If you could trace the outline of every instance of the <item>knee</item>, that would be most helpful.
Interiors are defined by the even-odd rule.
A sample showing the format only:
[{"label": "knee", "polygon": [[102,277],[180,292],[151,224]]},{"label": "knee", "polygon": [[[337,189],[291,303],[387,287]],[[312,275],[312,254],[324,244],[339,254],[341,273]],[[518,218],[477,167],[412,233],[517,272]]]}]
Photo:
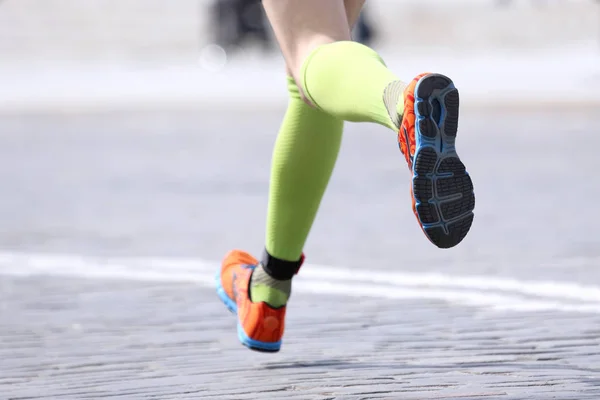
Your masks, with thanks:
[{"label": "knee", "polygon": [[345,38],[336,38],[329,36],[314,36],[311,40],[307,40],[298,44],[295,48],[290,51],[289,54],[285,54],[286,64],[286,72],[288,76],[293,78],[298,88],[301,97],[309,106],[314,107],[314,106],[305,94],[302,86],[303,82],[302,73],[303,67],[305,62],[316,49],[324,45],[330,44],[335,42],[348,40]]},{"label": "knee", "polygon": [[299,42],[289,53],[285,55],[288,72],[298,82],[301,77],[301,72],[305,62],[313,52],[313,51],[322,46],[336,42],[347,40],[344,38],[336,38],[329,35],[314,35],[313,37]]}]

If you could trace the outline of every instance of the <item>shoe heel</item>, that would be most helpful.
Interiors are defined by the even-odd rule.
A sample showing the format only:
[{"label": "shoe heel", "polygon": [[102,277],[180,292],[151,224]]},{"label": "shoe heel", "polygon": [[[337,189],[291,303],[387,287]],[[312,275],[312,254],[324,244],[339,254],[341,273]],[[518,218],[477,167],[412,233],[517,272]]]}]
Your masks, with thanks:
[{"label": "shoe heel", "polygon": [[279,351],[281,347],[281,341],[277,342],[273,342],[267,343],[251,339],[244,331],[242,326],[238,322],[238,338],[241,343],[248,348],[254,351],[266,353],[275,353]]}]

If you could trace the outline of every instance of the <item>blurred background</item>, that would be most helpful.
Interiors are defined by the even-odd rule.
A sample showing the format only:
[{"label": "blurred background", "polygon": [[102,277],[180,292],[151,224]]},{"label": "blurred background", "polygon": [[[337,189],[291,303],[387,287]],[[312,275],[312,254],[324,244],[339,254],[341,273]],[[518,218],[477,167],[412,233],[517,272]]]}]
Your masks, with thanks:
[{"label": "blurred background", "polygon": [[[65,0],[50,0],[46,2],[2,0],[2,61],[34,61],[127,62],[160,61],[172,64],[197,59],[199,51],[208,44],[214,43],[232,50],[236,47],[274,49],[271,34],[259,0],[182,0],[174,4],[165,0],[129,0],[125,1],[95,0],[80,2]],[[372,0],[367,2],[363,16],[355,32],[355,38],[360,41],[401,51],[407,47],[427,48],[431,46],[448,48],[453,51],[482,51],[502,48],[527,50],[543,47],[560,47],[597,41],[600,35],[598,26],[599,14],[597,0],[582,0]]]},{"label": "blurred background", "polygon": [[[137,102],[201,101],[210,98],[212,104],[230,103],[229,91],[250,92],[251,85],[259,85],[266,98],[282,94],[281,71],[282,61],[259,2],[255,0],[180,0],[175,3],[165,0],[91,0],[83,2],[64,0],[2,0],[0,4],[0,63],[3,90],[0,94],[1,108],[77,106],[105,103],[132,106]],[[459,80],[463,89],[484,91],[473,71],[486,68],[493,73],[509,74],[495,82],[503,93],[513,88],[504,78],[518,79],[515,70],[537,70],[538,82],[530,82],[545,91],[557,89],[541,83],[539,78],[554,80],[556,85],[584,87],[597,71],[597,57],[600,50],[600,3],[593,0],[370,0],[354,33],[355,39],[374,46],[403,77],[428,68],[442,70]],[[250,85],[247,90],[241,90],[238,80]],[[566,76],[558,79],[557,72]]]},{"label": "blurred background", "polygon": [[[284,64],[258,0],[5,0],[0,2],[0,180],[4,190],[0,200],[0,247],[12,250],[102,254],[197,256],[216,261],[233,245],[259,252],[262,247],[271,150],[286,104]],[[576,256],[600,257],[594,228],[599,216],[592,202],[578,200],[599,194],[595,148],[600,100],[600,2],[589,0],[369,0],[354,39],[372,45],[399,76],[407,80],[426,69],[451,75],[461,91],[462,111],[459,143],[476,185],[477,215],[472,233],[460,247],[447,252],[432,251],[415,224],[408,200],[408,178],[393,135],[378,126],[349,124],[337,171],[307,248],[314,262],[357,265],[375,261],[394,266],[399,251],[445,271],[450,264],[485,261],[479,268],[510,274],[502,268],[489,266],[488,260],[541,259]],[[577,201],[577,213],[564,207]],[[575,167],[577,179],[565,176]]]}]

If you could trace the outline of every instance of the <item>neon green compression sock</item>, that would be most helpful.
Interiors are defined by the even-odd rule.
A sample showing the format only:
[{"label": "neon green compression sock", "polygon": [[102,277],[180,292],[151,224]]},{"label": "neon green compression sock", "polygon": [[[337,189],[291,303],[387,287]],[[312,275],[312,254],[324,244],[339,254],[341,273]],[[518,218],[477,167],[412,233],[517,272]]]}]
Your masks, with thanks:
[{"label": "neon green compression sock", "polygon": [[[288,261],[298,261],[300,257],[333,170],[341,144],[343,128],[343,121],[324,112],[309,106],[302,100],[297,86],[292,78],[288,78],[289,104],[275,144],[272,163],[266,232],[266,250],[273,257]],[[254,271],[250,285],[251,299],[255,302],[265,302],[273,307],[279,307],[286,303],[291,291],[291,281],[280,281],[270,277],[260,265]]]},{"label": "neon green compression sock", "polygon": [[388,69],[379,55],[373,50],[359,43],[347,41],[341,41],[320,46],[311,53],[304,62],[301,73],[302,86],[306,95],[315,106],[329,114],[343,120],[355,122],[374,122],[397,131],[400,123],[400,117],[404,111],[403,91],[407,85]]}]

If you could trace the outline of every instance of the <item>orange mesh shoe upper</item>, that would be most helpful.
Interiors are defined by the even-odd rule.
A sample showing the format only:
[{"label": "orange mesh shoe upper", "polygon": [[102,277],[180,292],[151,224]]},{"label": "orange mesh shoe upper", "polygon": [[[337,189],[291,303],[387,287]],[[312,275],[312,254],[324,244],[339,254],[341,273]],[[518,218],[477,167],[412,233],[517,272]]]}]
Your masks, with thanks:
[{"label": "orange mesh shoe upper", "polygon": [[415,130],[416,116],[414,110],[414,105],[415,101],[414,94],[417,83],[422,77],[430,73],[423,73],[414,78],[406,88],[404,94],[404,112],[400,128],[398,134],[398,141],[400,149],[406,160],[409,168],[412,172],[412,165],[416,147]]}]

